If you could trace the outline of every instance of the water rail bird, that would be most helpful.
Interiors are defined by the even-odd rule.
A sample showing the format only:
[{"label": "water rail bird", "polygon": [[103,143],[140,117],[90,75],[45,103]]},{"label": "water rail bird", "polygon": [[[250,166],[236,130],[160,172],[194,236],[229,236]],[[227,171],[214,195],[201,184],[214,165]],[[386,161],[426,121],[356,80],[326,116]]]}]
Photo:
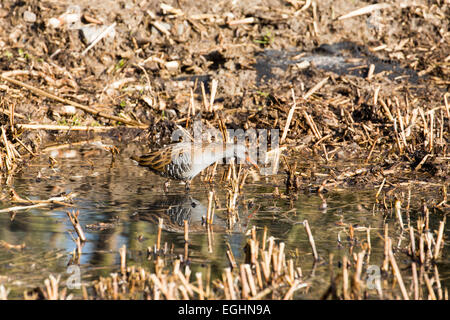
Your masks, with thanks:
[{"label": "water rail bird", "polygon": [[[161,149],[136,157],[130,157],[134,160],[141,166],[146,167],[152,171],[164,177],[176,180],[180,180],[186,182],[186,189],[189,190],[191,180],[207,167],[221,159],[236,158],[240,161],[245,160],[245,162],[258,168],[257,164],[250,158],[248,150],[243,144],[239,144],[216,142],[206,144],[186,142],[182,142],[169,145]],[[167,188],[167,181],[165,185]]]}]

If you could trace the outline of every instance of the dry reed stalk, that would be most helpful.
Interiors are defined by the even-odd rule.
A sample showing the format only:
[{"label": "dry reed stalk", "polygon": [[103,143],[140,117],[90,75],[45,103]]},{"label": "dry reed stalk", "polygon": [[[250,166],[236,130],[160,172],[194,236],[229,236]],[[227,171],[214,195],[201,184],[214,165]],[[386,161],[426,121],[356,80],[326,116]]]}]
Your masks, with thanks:
[{"label": "dry reed stalk", "polygon": [[276,246],[273,251],[271,259],[271,263],[273,272],[273,279],[277,279],[279,274],[279,270],[278,267],[279,266],[278,262],[279,254],[278,256],[279,251],[279,247],[277,246]]},{"label": "dry reed stalk", "polygon": [[268,238],[269,246],[268,251],[268,255],[269,259],[271,258],[273,251],[275,239],[273,236],[271,236]]},{"label": "dry reed stalk", "polygon": [[226,254],[228,258],[232,269],[233,269],[237,268],[237,264],[230,245],[228,242],[226,243],[228,250],[227,248]]},{"label": "dry reed stalk", "polygon": [[110,115],[98,111],[91,108],[72,101],[64,98],[62,98],[30,85],[18,80],[10,78],[2,74],[0,77],[1,78],[9,82],[22,87],[29,90],[35,94],[39,96],[43,96],[57,101],[62,103],[70,105],[82,110],[95,116],[99,116],[107,119],[115,121],[120,122],[134,126],[144,126],[141,123],[123,118]]},{"label": "dry reed stalk", "polygon": [[77,126],[63,125],[57,125],[37,124],[17,124],[17,127],[24,129],[33,130],[53,130],[76,131],[102,131],[113,130],[121,127],[119,126],[89,126],[81,125]]},{"label": "dry reed stalk", "polygon": [[435,250],[434,259],[437,260],[439,256],[441,248],[441,246],[443,242],[443,238],[445,223],[445,217],[444,220],[440,222],[438,234],[437,240],[435,246]]},{"label": "dry reed stalk", "polygon": [[255,265],[255,269],[256,277],[258,284],[259,288],[262,289],[264,288],[263,282],[262,280],[260,264],[257,262]]},{"label": "dry reed stalk", "polygon": [[6,242],[7,241],[1,240],[0,241],[0,247],[6,248],[8,250],[12,249],[17,250],[21,250],[25,248],[26,248],[26,245],[24,241],[22,244],[16,245],[11,244]]},{"label": "dry reed stalk", "polygon": [[438,143],[442,146],[444,146],[444,125],[445,121],[444,118],[444,114],[442,110],[440,110],[440,112],[441,118],[439,122],[440,122],[440,131],[439,135],[440,139],[440,143]]},{"label": "dry reed stalk", "polygon": [[250,246],[250,250],[251,260],[252,265],[254,265],[257,263],[258,251],[258,242],[252,239],[251,238],[248,242]]},{"label": "dry reed stalk", "polygon": [[414,296],[414,300],[419,300],[420,296],[419,295],[419,283],[418,279],[416,263],[414,262],[412,262],[411,266],[412,272],[413,284]]},{"label": "dry reed stalk", "polygon": [[428,131],[429,133],[428,127],[428,123],[426,119],[425,114],[423,110],[423,108],[419,108],[419,113],[421,117],[423,125],[423,135],[426,137],[428,137]]},{"label": "dry reed stalk", "polygon": [[66,212],[78,236],[82,242],[85,242],[86,241],[86,237],[81,226],[78,218],[79,214],[79,210],[71,212],[68,211]]},{"label": "dry reed stalk", "polygon": [[432,286],[431,282],[426,272],[424,274],[424,278],[429,294],[430,299],[433,300],[437,300],[436,297],[435,293]]},{"label": "dry reed stalk", "polygon": [[252,24],[256,22],[258,20],[254,17],[247,17],[242,19],[229,21],[228,24],[230,26],[232,26],[244,24]]},{"label": "dry reed stalk", "polygon": [[190,285],[188,280],[186,278],[181,271],[178,271],[176,274],[176,275],[183,285],[184,288],[186,289],[188,297],[190,298],[194,296],[193,289],[192,291],[192,286]]},{"label": "dry reed stalk", "polygon": [[448,101],[447,97],[450,96],[450,93],[447,92],[444,96],[444,100],[445,108],[447,115],[447,116],[450,120],[450,103]]},{"label": "dry reed stalk", "polygon": [[355,240],[354,231],[354,227],[351,225],[349,225],[349,235],[350,241],[354,242],[353,241]]},{"label": "dry reed stalk", "polygon": [[429,210],[424,201],[424,207],[423,207],[425,215],[425,231],[428,231],[430,229],[429,226]]},{"label": "dry reed stalk", "polygon": [[45,295],[47,300],[58,300],[62,298],[63,294],[59,294],[59,286],[60,276],[59,274],[56,278],[52,275],[51,274],[47,280],[46,278],[44,282],[46,289],[46,291],[44,291],[44,295]]},{"label": "dry reed stalk", "polygon": [[401,114],[400,107],[397,97],[394,97],[397,107],[397,113],[399,121],[400,129],[401,129],[400,134],[399,134],[402,139],[403,144],[405,147],[406,148],[408,147],[407,144],[405,130],[403,120],[403,118]]},{"label": "dry reed stalk", "polygon": [[326,82],[328,81],[329,77],[325,77],[320,81],[306,93],[304,93],[306,94],[302,97],[306,100],[313,94],[325,85]]},{"label": "dry reed stalk", "polygon": [[397,118],[394,118],[394,132],[397,145],[398,149],[400,154],[402,154],[404,150],[403,146],[399,137],[399,134],[397,126]]},{"label": "dry reed stalk", "polygon": [[6,289],[3,285],[0,285],[0,300],[8,300],[8,296],[10,292],[10,289]]},{"label": "dry reed stalk", "polygon": [[348,288],[349,290],[348,275],[348,259],[346,255],[345,256],[344,254],[342,264],[343,262],[343,290],[343,296],[344,300],[348,300],[349,299]]},{"label": "dry reed stalk", "polygon": [[375,107],[378,103],[378,100],[379,92],[381,88],[381,86],[377,86],[376,88],[375,86],[373,100],[373,104]]},{"label": "dry reed stalk", "polygon": [[0,109],[0,113],[7,115],[9,117],[14,116],[14,118],[25,119],[27,119],[27,117],[21,114],[17,113],[16,114],[14,110],[14,115],[11,114],[11,107],[10,110]]},{"label": "dry reed stalk", "polygon": [[418,217],[417,222],[417,228],[418,234],[420,237],[423,233],[424,225],[424,221],[422,217]]},{"label": "dry reed stalk", "polygon": [[443,300],[443,293],[438,270],[437,265],[434,265],[434,272],[435,276],[436,284],[437,289],[438,297],[439,300]]},{"label": "dry reed stalk", "polygon": [[226,171],[225,170],[222,178],[222,181],[230,181],[232,173],[232,167],[233,159],[232,159]]},{"label": "dry reed stalk", "polygon": [[214,192],[212,191],[210,191],[208,197],[208,203],[207,212],[206,223],[210,225],[211,223],[212,225],[214,207],[214,204],[213,200],[214,196]]},{"label": "dry reed stalk", "polygon": [[295,279],[288,291],[283,298],[283,300],[287,300],[292,299],[294,293],[298,288],[300,284],[301,281],[299,279]]},{"label": "dry reed stalk", "polygon": [[371,147],[369,151],[369,153],[364,163],[367,164],[369,161],[371,157],[377,143],[379,139],[378,135],[374,140]]},{"label": "dry reed stalk", "polygon": [[152,274],[150,277],[151,281],[154,283],[153,294],[153,300],[160,300],[161,288],[162,287],[161,284],[157,284],[159,283],[159,281],[156,276],[157,275]]},{"label": "dry reed stalk", "polygon": [[211,253],[213,252],[213,233],[212,229],[210,225],[207,225],[207,229],[208,245],[208,252]]},{"label": "dry reed stalk", "polygon": [[304,220],[303,223],[304,227],[305,227],[312,250],[314,259],[315,261],[319,261],[319,256],[317,252],[313,236],[307,220]]},{"label": "dry reed stalk", "polygon": [[120,261],[120,267],[122,274],[125,274],[126,272],[126,245],[124,245],[119,249]]},{"label": "dry reed stalk", "polygon": [[383,263],[382,270],[387,271],[388,271],[389,259],[389,254],[388,237],[388,224],[385,224],[384,229],[384,259]]},{"label": "dry reed stalk", "polygon": [[[184,261],[187,261],[189,257],[189,243],[187,242],[185,242],[184,247]],[[164,253],[165,255],[165,252]]]},{"label": "dry reed stalk", "polygon": [[426,254],[427,252],[427,259],[429,260],[433,259],[433,246],[434,240],[433,235],[431,232],[427,231],[424,235],[426,241],[427,249]]},{"label": "dry reed stalk", "polygon": [[367,80],[371,81],[370,80],[374,77],[373,76],[375,70],[375,66],[374,64],[370,64],[367,76]]},{"label": "dry reed stalk", "polygon": [[225,273],[222,273],[222,279],[223,291],[226,300],[231,300],[230,291],[227,284],[227,279]]},{"label": "dry reed stalk", "polygon": [[431,153],[433,151],[434,143],[434,112],[432,112],[429,114],[430,120],[430,130],[428,146],[429,146],[428,151]]},{"label": "dry reed stalk", "polygon": [[189,224],[188,220],[185,220],[183,221],[184,225],[184,240],[187,244],[189,241]]},{"label": "dry reed stalk", "polygon": [[167,299],[171,299],[173,297],[173,293],[169,291],[171,290],[170,289],[166,284],[166,279],[165,277],[161,277],[154,274],[151,274],[150,278],[153,282],[154,283],[156,288],[155,293],[157,295],[154,300],[159,300],[159,296],[161,292]]},{"label": "dry reed stalk", "polygon": [[374,11],[375,11],[388,8],[392,6],[391,4],[385,3],[379,3],[377,4],[367,5],[367,6],[357,9],[339,17],[338,20],[341,20],[350,18],[355,17],[361,15],[368,14]]},{"label": "dry reed stalk", "polygon": [[261,257],[262,257],[262,261],[261,266],[266,283],[267,282],[269,281],[271,275],[271,271],[269,266],[270,264],[270,259],[269,254],[267,251],[263,251]]},{"label": "dry reed stalk", "polygon": [[293,282],[295,278],[294,263],[292,259],[289,259],[288,262],[288,282],[292,283]]},{"label": "dry reed stalk", "polygon": [[420,162],[414,169],[414,171],[419,171],[420,169],[427,160],[431,155],[432,154],[426,154],[422,160]]},{"label": "dry reed stalk", "polygon": [[241,264],[240,267],[240,273],[241,291],[241,298],[244,299],[248,299],[250,289],[248,284],[247,279],[245,272],[245,266]]},{"label": "dry reed stalk", "polygon": [[228,287],[230,293],[230,297],[232,300],[236,300],[237,298],[234,286],[233,277],[230,268],[225,268],[225,274]]},{"label": "dry reed stalk", "polygon": [[211,291],[210,282],[211,284],[211,265],[209,264],[207,269],[205,282],[206,282],[205,296],[207,299],[210,295]]},{"label": "dry reed stalk", "polygon": [[257,238],[256,240],[256,226],[253,226],[251,230],[251,239],[256,242]]},{"label": "dry reed stalk", "polygon": [[245,171],[242,176],[241,181],[239,185],[238,192],[241,193],[244,188],[245,182],[247,177],[249,173],[248,171]]},{"label": "dry reed stalk", "polygon": [[184,273],[189,283],[190,280],[191,270],[188,264],[185,268],[185,273]]},{"label": "dry reed stalk", "polygon": [[409,229],[410,233],[410,248],[412,257],[416,258],[415,257],[417,256],[416,251],[415,238],[414,233],[414,229],[411,225]]},{"label": "dry reed stalk", "polygon": [[283,242],[282,241],[279,245],[279,249],[277,261],[278,265],[277,266],[277,272],[281,274],[282,269],[283,271],[283,267],[285,264],[285,257],[284,253],[285,243]]},{"label": "dry reed stalk", "polygon": [[378,202],[378,198],[383,188],[386,181],[386,178],[384,178],[382,183],[379,188],[375,197],[375,198]]},{"label": "dry reed stalk", "polygon": [[263,251],[265,250],[267,235],[268,230],[267,226],[264,226],[264,228],[262,240],[261,242],[262,246],[261,250]]},{"label": "dry reed stalk", "polygon": [[304,110],[303,109],[303,114],[305,118],[313,133],[317,140],[320,140],[322,137],[314,121],[310,115]]},{"label": "dry reed stalk", "polygon": [[203,107],[205,111],[209,111],[207,98],[206,94],[205,87],[203,82],[201,82],[201,89],[202,95]]},{"label": "dry reed stalk", "polygon": [[425,263],[425,259],[424,242],[424,236],[423,234],[419,236],[419,255],[421,264],[423,264]]},{"label": "dry reed stalk", "polygon": [[409,300],[409,298],[408,293],[406,289],[401,275],[400,270],[396,262],[392,249],[392,241],[389,237],[385,240],[388,241],[389,255],[389,260],[391,265],[393,269],[394,274],[400,287],[404,300]]},{"label": "dry reed stalk", "polygon": [[81,256],[82,252],[82,243],[80,238],[79,236],[76,240],[76,247],[77,245],[76,253],[77,255],[76,260],[79,264]]},{"label": "dry reed stalk", "polygon": [[0,152],[0,170],[2,170],[3,172],[5,164],[4,163],[3,159],[2,152]]},{"label": "dry reed stalk", "polygon": [[204,181],[207,181],[211,183],[213,182],[217,171],[218,162],[215,162],[211,168],[206,176]]},{"label": "dry reed stalk", "polygon": [[158,226],[157,241],[156,248],[157,252],[159,252],[161,247],[161,237],[163,225],[163,220],[162,218],[158,218]]},{"label": "dry reed stalk", "polygon": [[3,143],[5,147],[6,152],[5,163],[7,169],[9,172],[12,168],[13,164],[15,161],[14,155],[10,148],[10,145],[8,140],[6,136],[6,133],[4,128],[2,125],[2,135]]},{"label": "dry reed stalk", "polygon": [[361,278],[364,256],[365,256],[365,252],[364,250],[356,254],[356,267],[355,272],[353,277],[354,291],[353,289],[356,298],[360,298],[359,295],[360,295],[361,287]]},{"label": "dry reed stalk", "polygon": [[203,290],[202,273],[200,272],[198,272],[194,275],[196,275],[197,282],[199,294],[199,300],[203,300],[205,299],[205,295]]},{"label": "dry reed stalk", "polygon": [[82,292],[83,300],[88,301],[86,300],[90,300],[90,297],[89,296],[85,285],[82,285]]},{"label": "dry reed stalk", "polygon": [[293,101],[293,105],[290,109],[287,117],[285,126],[283,132],[280,142],[281,145],[284,141],[287,135],[288,129],[289,131],[290,124],[292,120],[296,107],[296,103],[295,94],[293,89],[291,89],[292,97]]},{"label": "dry reed stalk", "polygon": [[[190,300],[190,298],[185,287],[183,285],[179,285],[178,288],[178,289],[181,293],[183,301],[184,300]],[[170,299],[169,297],[168,299]]]},{"label": "dry reed stalk", "polygon": [[405,211],[406,209],[407,219],[407,225],[409,229],[411,227],[410,210],[411,191],[411,187],[409,186],[408,186],[408,194],[407,205]]},{"label": "dry reed stalk", "polygon": [[14,103],[10,103],[9,106],[10,110],[9,111],[10,117],[9,115],[10,121],[10,127],[13,128],[14,128],[14,113],[15,105]]},{"label": "dry reed stalk", "polygon": [[[26,145],[17,137],[15,137],[15,138],[20,145],[25,148],[26,151],[30,153],[33,157],[38,156]],[[0,160],[1,162],[1,157]]]},{"label": "dry reed stalk", "polygon": [[113,291],[112,296],[113,300],[118,300],[118,274],[116,273],[112,273],[111,276],[112,280],[113,284],[112,282]]},{"label": "dry reed stalk", "polygon": [[[156,29],[162,33],[169,42],[169,44],[173,46],[174,45],[174,41],[171,37],[171,33],[163,26],[161,22],[157,21],[156,21],[152,19],[151,23]],[[154,14],[148,10],[147,9],[147,13],[148,13],[150,17],[154,17]]]},{"label": "dry reed stalk", "polygon": [[379,101],[383,108],[386,113],[387,116],[389,120],[393,123],[394,123],[394,117],[393,117],[391,112],[386,103],[381,99]]},{"label": "dry reed stalk", "polygon": [[213,78],[211,85],[210,101],[209,104],[209,112],[213,112],[214,108],[215,95],[216,95],[218,84],[218,80],[214,79]]},{"label": "dry reed stalk", "polygon": [[402,230],[404,230],[403,219],[402,220],[401,207],[401,201],[397,199],[395,201],[395,210],[397,218]]},{"label": "dry reed stalk", "polygon": [[102,31],[90,44],[81,54],[81,56],[83,56],[93,47],[101,40],[105,37],[115,28],[116,24],[116,22],[115,22],[109,26]]}]

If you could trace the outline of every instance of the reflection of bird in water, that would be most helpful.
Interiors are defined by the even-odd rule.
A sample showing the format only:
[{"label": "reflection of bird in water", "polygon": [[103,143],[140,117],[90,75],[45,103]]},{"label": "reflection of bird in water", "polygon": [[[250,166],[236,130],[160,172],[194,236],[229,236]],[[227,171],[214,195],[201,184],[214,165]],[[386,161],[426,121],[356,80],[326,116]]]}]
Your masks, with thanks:
[{"label": "reflection of bird in water", "polygon": [[[206,227],[203,225],[203,221],[207,214],[207,208],[199,201],[187,195],[166,195],[161,199],[153,202],[145,209],[138,213],[138,219],[151,222],[157,225],[158,223],[158,218],[164,218],[163,228],[168,231],[180,232],[184,232],[184,221],[187,220],[189,224],[189,232],[199,232],[206,231]],[[214,221],[213,230],[220,230],[225,228],[225,222],[216,216],[215,216]]]},{"label": "reflection of bird in water", "polygon": [[139,157],[131,157],[141,166],[147,167],[152,171],[164,177],[177,180],[181,180],[186,182],[186,189],[189,189],[189,184],[191,180],[203,170],[212,164],[224,158],[231,158],[235,157],[239,159],[244,159],[253,166],[258,167],[250,158],[247,148],[241,144],[233,144],[231,143],[225,144],[221,142],[214,142],[206,145],[187,142],[180,142]]}]

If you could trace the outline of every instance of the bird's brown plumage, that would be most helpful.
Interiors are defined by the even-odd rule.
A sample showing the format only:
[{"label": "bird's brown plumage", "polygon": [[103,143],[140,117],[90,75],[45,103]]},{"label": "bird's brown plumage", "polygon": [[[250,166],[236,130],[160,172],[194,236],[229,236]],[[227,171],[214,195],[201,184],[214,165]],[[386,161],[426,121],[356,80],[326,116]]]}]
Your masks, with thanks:
[{"label": "bird's brown plumage", "polygon": [[152,171],[162,176],[178,180],[189,181],[194,178],[197,174],[213,163],[223,158],[234,157],[247,157],[246,160],[251,162],[246,154],[246,148],[242,145],[215,143],[205,144],[207,145],[189,143],[179,143],[170,145],[163,148],[138,157],[132,157],[133,160],[137,161],[140,166],[147,167]]}]

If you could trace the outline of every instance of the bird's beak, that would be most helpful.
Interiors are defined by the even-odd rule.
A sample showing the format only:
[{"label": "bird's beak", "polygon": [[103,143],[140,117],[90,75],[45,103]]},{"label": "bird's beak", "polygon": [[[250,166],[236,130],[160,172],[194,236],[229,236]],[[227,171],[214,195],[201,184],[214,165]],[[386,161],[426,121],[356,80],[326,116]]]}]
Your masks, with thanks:
[{"label": "bird's beak", "polygon": [[260,169],[259,167],[255,162],[251,160],[250,156],[247,156],[246,159],[246,161],[252,165],[254,167],[259,170]]}]

